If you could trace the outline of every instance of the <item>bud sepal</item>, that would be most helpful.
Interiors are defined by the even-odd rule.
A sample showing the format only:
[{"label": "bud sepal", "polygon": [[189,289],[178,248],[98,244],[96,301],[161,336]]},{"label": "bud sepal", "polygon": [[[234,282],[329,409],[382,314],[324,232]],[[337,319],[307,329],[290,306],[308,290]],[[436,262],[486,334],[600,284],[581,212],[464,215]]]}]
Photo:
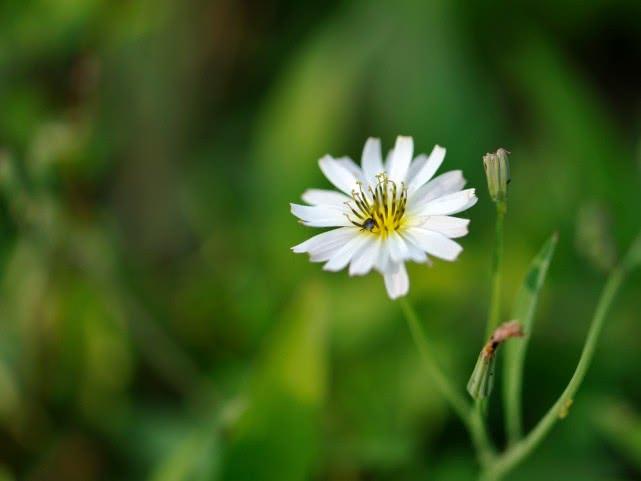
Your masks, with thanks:
[{"label": "bud sepal", "polygon": [[508,156],[509,152],[501,147],[494,153],[488,153],[483,156],[483,162],[487,180],[489,194],[493,201],[498,204],[505,204],[507,197],[508,184],[510,183],[510,169]]}]

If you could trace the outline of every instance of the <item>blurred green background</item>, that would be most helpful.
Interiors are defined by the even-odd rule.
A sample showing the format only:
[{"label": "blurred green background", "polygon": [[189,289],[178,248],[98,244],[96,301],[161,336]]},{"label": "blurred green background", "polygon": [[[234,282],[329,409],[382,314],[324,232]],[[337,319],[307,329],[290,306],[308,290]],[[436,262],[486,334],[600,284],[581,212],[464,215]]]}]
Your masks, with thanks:
[{"label": "blurred green background", "polygon": [[[561,237],[544,291],[526,364],[525,423],[530,428],[554,401],[573,371],[609,260],[625,248],[641,225],[641,3],[637,0],[558,1],[367,1],[3,0],[0,9],[0,480],[294,481],[472,480],[477,467],[465,431],[450,413],[421,366],[398,306],[387,299],[380,275],[349,279],[346,273],[329,274],[288,249],[315,232],[298,224],[287,208],[307,187],[328,187],[316,164],[325,153],[359,158],[366,137],[379,135],[388,149],[397,134],[413,135],[417,151],[428,152],[436,142],[448,148],[444,169],[462,168],[480,196],[459,262],[410,267],[411,301],[417,305],[441,362],[463,389],[483,341],[494,217],[483,179],[481,155],[502,146],[512,151],[512,180],[507,221],[504,318],[530,259],[553,230]],[[637,272],[623,290],[610,314],[594,363],[568,417],[555,428],[547,441],[510,479],[641,479],[640,276]],[[500,398],[495,394],[489,419],[498,442],[502,437]]]}]

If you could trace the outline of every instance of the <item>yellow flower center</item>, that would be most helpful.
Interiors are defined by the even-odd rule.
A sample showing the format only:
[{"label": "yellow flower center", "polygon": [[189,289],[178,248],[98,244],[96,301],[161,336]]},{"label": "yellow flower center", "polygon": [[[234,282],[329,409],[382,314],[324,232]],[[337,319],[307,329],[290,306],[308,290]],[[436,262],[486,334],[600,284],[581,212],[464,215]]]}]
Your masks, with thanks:
[{"label": "yellow flower center", "polygon": [[386,237],[391,233],[400,229],[403,225],[405,219],[404,215],[407,203],[407,187],[403,181],[399,186],[393,181],[388,179],[386,173],[377,174],[378,181],[374,189],[368,185],[368,194],[364,193],[362,184],[358,182],[358,190],[352,191],[352,200],[346,203],[349,207],[353,215],[346,215],[352,224],[360,228],[381,236]]}]

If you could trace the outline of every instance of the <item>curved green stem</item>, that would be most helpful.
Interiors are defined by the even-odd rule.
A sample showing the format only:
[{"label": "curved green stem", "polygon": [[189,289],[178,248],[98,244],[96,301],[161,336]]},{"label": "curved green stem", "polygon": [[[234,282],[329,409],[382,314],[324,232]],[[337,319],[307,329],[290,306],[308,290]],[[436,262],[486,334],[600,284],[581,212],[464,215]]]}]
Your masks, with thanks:
[{"label": "curved green stem", "polygon": [[612,271],[604,287],[594,314],[580,358],[574,373],[563,393],[537,425],[528,435],[499,457],[495,459],[481,476],[482,481],[495,481],[500,479],[526,458],[535,450],[559,419],[566,416],[575,395],[585,376],[592,360],[605,318],[619,289],[623,282],[628,271],[641,262],[641,234],[636,240],[621,265]]},{"label": "curved green stem", "polygon": [[491,288],[490,301],[486,331],[486,338],[489,338],[498,325],[500,320],[501,298],[501,267],[503,256],[504,220],[507,208],[505,201],[499,201],[496,205],[497,216],[495,230],[495,245],[493,255],[491,270]]},{"label": "curved green stem", "polygon": [[494,451],[486,431],[480,411],[473,408],[470,404],[452,384],[440,368],[428,343],[417,314],[406,298],[401,298],[399,301],[414,341],[425,366],[428,370],[437,388],[453,409],[467,428],[477,451],[481,464],[486,465],[494,458]]}]

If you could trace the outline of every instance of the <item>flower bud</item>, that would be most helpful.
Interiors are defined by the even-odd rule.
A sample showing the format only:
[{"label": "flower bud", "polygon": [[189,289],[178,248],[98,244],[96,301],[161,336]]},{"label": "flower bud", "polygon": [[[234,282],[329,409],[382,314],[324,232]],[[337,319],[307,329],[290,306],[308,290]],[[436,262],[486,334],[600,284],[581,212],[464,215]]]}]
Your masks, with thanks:
[{"label": "flower bud", "polygon": [[467,391],[474,400],[480,400],[488,398],[492,392],[496,358],[494,353],[489,353],[483,348],[478,358],[475,367],[467,385]]},{"label": "flower bud", "polygon": [[487,179],[489,194],[494,202],[504,202],[507,196],[507,187],[510,181],[510,173],[508,156],[509,152],[501,147],[494,153],[488,153],[484,155],[483,160],[484,167]]},{"label": "flower bud", "polygon": [[467,386],[467,391],[474,400],[482,400],[488,398],[492,392],[496,357],[496,352],[499,346],[510,338],[520,337],[524,336],[521,324],[516,321],[510,321],[499,326],[492,335],[481,351],[474,369]]}]

